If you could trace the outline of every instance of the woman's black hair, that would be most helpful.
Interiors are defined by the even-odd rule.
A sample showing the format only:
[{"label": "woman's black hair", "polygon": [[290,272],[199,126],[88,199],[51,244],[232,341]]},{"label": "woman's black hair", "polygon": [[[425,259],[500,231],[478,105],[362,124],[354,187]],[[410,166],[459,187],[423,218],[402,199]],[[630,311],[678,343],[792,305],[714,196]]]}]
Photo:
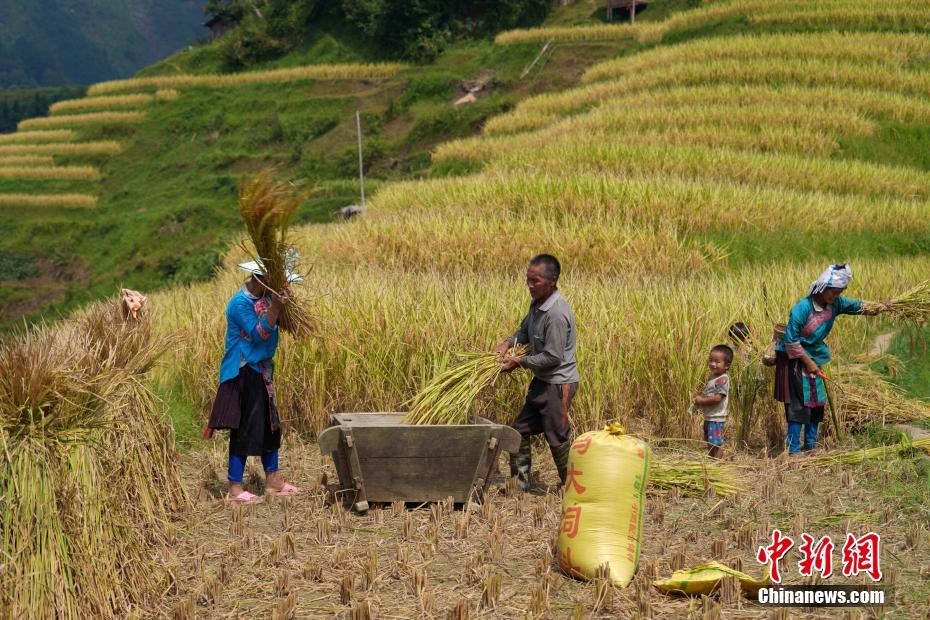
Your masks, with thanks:
[{"label": "woman's black hair", "polygon": [[739,321],[734,323],[729,327],[728,336],[735,342],[742,344],[746,344],[750,338],[750,332],[748,326],[743,322]]}]

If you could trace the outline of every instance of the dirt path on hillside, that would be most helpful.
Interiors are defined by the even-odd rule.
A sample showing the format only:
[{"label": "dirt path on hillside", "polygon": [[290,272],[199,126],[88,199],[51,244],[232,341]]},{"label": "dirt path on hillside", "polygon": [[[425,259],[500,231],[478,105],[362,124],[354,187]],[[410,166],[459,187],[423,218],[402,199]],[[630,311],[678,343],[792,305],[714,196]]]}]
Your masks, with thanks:
[{"label": "dirt path on hillside", "polygon": [[877,357],[887,353],[895,336],[898,334],[898,329],[880,334],[875,337],[870,346],[869,351],[869,355],[873,357]]},{"label": "dirt path on hillside", "polygon": [[[870,357],[878,357],[888,352],[892,342],[899,330],[893,330],[880,334],[875,337],[870,346],[869,351]],[[908,434],[912,440],[926,439],[930,438],[930,430],[909,424],[900,423],[892,425],[897,429]]]}]

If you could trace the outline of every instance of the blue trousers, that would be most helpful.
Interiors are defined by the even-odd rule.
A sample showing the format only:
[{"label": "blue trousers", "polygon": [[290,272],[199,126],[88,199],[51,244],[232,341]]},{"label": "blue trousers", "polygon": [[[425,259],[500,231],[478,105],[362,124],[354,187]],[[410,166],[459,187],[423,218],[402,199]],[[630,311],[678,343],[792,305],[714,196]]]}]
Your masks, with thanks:
[{"label": "blue trousers", "polygon": [[[242,483],[247,457],[234,455],[229,455],[228,468],[228,481],[237,485]],[[261,455],[261,459],[265,473],[271,473],[278,470],[278,451],[267,452]]]},{"label": "blue trousers", "polygon": [[[787,437],[786,441],[789,453],[793,453],[803,450],[812,450],[816,448],[818,429],[818,423],[813,423],[805,425],[801,423],[789,421],[787,425]],[[802,426],[805,426],[804,432],[804,440],[803,449],[801,446],[801,432]]]}]

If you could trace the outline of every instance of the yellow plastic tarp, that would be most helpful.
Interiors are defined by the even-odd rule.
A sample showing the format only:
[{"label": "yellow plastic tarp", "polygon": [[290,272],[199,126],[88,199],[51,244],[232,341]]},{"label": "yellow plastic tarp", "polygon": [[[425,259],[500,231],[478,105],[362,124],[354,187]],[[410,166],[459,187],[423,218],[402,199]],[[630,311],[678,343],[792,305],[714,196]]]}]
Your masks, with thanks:
[{"label": "yellow plastic tarp", "polygon": [[640,439],[623,433],[623,429],[616,424],[599,431],[589,432],[578,437],[571,447],[557,549],[560,568],[568,575],[589,579],[595,577],[601,567],[607,568],[610,581],[618,587],[626,587],[634,576],[639,561],[646,487],[648,480],[650,452],[649,445]]},{"label": "yellow plastic tarp", "polygon": [[709,595],[717,589],[722,579],[728,576],[733,576],[739,579],[743,594],[748,597],[755,597],[759,589],[772,584],[768,578],[758,580],[754,579],[747,574],[730,568],[717,562],[711,562],[694,568],[674,571],[670,578],[653,581],[654,586],[662,593],[680,593],[688,595]]}]

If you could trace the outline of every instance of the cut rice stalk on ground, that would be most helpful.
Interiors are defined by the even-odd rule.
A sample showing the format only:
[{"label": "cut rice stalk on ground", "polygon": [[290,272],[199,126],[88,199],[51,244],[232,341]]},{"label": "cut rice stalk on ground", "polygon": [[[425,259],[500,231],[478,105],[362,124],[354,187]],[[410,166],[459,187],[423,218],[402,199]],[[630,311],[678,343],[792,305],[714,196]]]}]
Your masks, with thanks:
[{"label": "cut rice stalk on ground", "polygon": [[655,487],[666,490],[676,488],[683,493],[694,495],[705,495],[710,487],[718,496],[727,496],[746,489],[741,475],[735,467],[719,462],[691,459],[663,454],[656,454],[651,463],[649,482]]},{"label": "cut rice stalk on ground", "polygon": [[912,441],[905,440],[898,444],[888,445],[878,447],[835,452],[807,458],[797,462],[800,467],[820,466],[830,464],[855,464],[874,459],[884,459],[892,456],[911,457],[921,452],[930,454],[930,439],[920,439]]},{"label": "cut rice stalk on ground", "polygon": [[835,394],[838,408],[847,426],[853,428],[860,428],[870,423],[906,423],[921,420],[930,421],[930,405],[922,401],[908,397],[902,389],[891,383],[875,372],[865,368],[853,367],[844,367],[833,375],[833,384],[837,389]]}]

